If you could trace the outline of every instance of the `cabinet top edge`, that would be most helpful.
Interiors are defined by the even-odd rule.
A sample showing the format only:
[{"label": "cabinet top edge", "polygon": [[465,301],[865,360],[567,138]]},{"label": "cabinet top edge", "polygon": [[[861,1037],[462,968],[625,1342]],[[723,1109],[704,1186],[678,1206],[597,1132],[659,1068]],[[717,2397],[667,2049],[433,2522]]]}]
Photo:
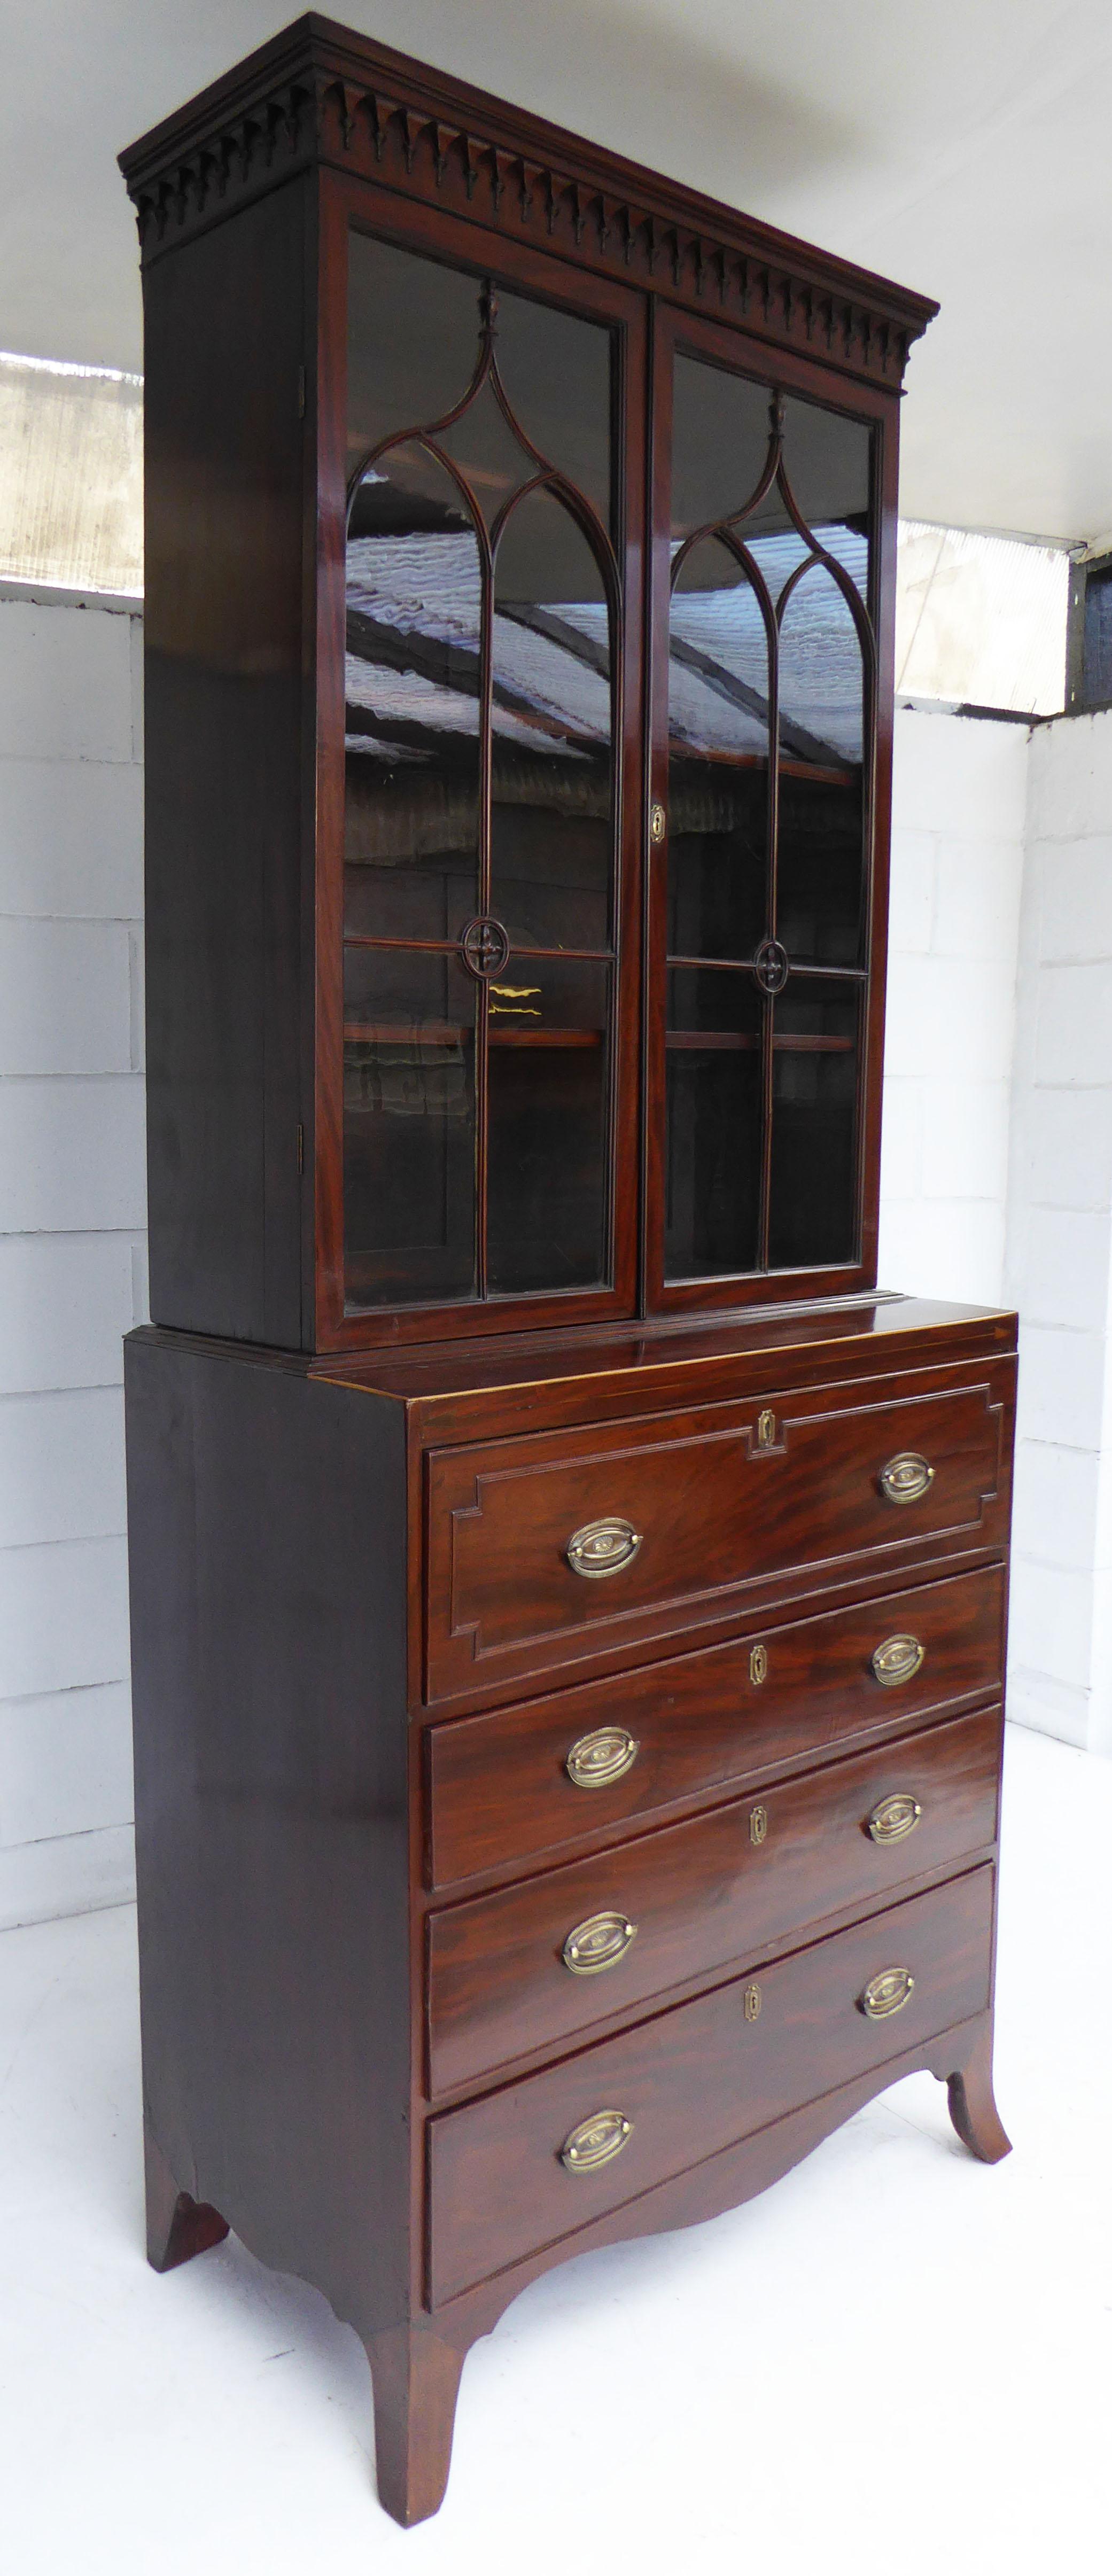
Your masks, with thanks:
[{"label": "cabinet top edge", "polygon": [[[716,307],[731,319],[725,267],[704,293],[704,263],[725,254],[765,266],[755,290],[770,337],[814,348],[857,373],[882,378],[898,390],[910,347],[939,309],[934,300],[797,239],[510,103],[315,13],[306,13],[119,154],[119,163],[136,208],[145,261],[303,169],[324,163],[377,179],[404,194],[433,197],[513,235],[545,233],[552,250],[564,252],[566,230],[580,259],[678,294],[683,302]],[[792,306],[826,297],[827,311],[796,317]],[[587,226],[583,192],[599,194],[596,221]],[[516,160],[521,168],[510,187],[498,162]]]},{"label": "cabinet top edge", "polygon": [[565,1383],[643,1386],[655,1375],[668,1378],[675,1394],[698,1400],[700,1377],[712,1377],[721,1364],[770,1362],[779,1367],[827,1365],[864,1375],[920,1365],[1005,1358],[1015,1353],[1019,1321],[1013,1311],[871,1291],[867,1296],[702,1316],[628,1321],[558,1333],[528,1334],[356,1354],[301,1354],[146,1325],[127,1337],[129,1342],[187,1348],[208,1356],[273,1367],[419,1407],[434,1429],[437,1405]]}]

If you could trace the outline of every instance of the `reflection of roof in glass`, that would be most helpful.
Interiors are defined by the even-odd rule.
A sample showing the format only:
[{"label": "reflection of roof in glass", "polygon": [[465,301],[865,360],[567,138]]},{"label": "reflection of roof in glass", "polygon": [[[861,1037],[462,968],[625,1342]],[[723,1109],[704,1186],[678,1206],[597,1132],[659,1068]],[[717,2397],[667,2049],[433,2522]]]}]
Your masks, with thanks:
[{"label": "reflection of roof in glass", "polygon": [[[476,543],[467,531],[357,537],[348,546],[347,704],[367,712],[388,737],[391,723],[441,738],[475,736],[481,581]],[[608,613],[601,603],[572,602],[528,610],[494,616],[495,733],[502,740],[552,756],[571,757],[609,739],[609,686],[605,673]],[[766,750],[767,658],[763,623],[753,590],[742,578],[722,588],[679,590],[673,600],[669,714],[673,739],[695,752],[754,757]],[[806,758],[861,759],[863,666],[850,610],[830,576],[816,568],[804,574],[784,613],[780,661],[780,694],[786,749]],[[775,599],[808,550],[794,533],[753,538],[750,547]],[[865,537],[839,525],[815,533],[863,592],[868,569]],[[350,742],[371,756],[390,757],[391,746],[354,728]],[[400,749],[411,759],[424,757],[412,739]],[[560,632],[583,639],[583,655]]]},{"label": "reflection of roof in glass", "polygon": [[[720,548],[715,554],[725,585],[709,590],[677,590],[672,600],[671,633],[681,652],[673,650],[669,679],[670,729],[674,738],[701,752],[764,754],[767,744],[768,665],[765,629],[756,595],[739,566],[735,582],[729,582],[727,557]],[[798,736],[784,745],[814,759],[826,748],[839,761],[860,759],[862,735],[862,660],[852,613],[832,578],[817,566],[803,575],[784,612],[780,651],[780,715]],[[775,601],[809,550],[795,534],[753,539],[750,549]],[[821,542],[862,590],[867,574],[867,541],[839,526],[816,531]],[[697,577],[709,559],[699,549],[694,567]],[[723,689],[722,680],[736,684],[733,698]]]}]

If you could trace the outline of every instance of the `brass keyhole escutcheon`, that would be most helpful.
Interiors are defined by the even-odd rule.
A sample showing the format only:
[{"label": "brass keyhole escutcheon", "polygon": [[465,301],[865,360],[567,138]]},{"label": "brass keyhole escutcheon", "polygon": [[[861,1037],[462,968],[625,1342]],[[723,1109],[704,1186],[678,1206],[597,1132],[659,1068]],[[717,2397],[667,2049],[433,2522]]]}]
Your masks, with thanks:
[{"label": "brass keyhole escutcheon", "polygon": [[752,1685],[759,1686],[763,1684],[768,1675],[768,1655],[766,1647],[762,1642],[758,1642],[751,1649],[749,1660],[749,1674]]},{"label": "brass keyhole escutcheon", "polygon": [[748,2022],[753,2023],[759,2016],[762,2004],[762,1996],[759,1984],[752,1982],[745,1989],[743,2003],[744,2016]]},{"label": "brass keyhole escutcheon", "polygon": [[767,1809],[759,1803],[750,1810],[749,1819],[749,1837],[753,1847],[760,1847],[766,1840],[768,1829],[768,1816]]},{"label": "brass keyhole escutcheon", "polygon": [[664,842],[666,830],[666,813],[662,803],[654,802],[651,808],[650,821],[650,836],[652,844],[657,847]]},{"label": "brass keyhole escutcheon", "polygon": [[776,1418],[773,1410],[766,1408],[759,1413],[757,1424],[757,1442],[758,1448],[765,1450],[774,1446],[776,1442]]}]

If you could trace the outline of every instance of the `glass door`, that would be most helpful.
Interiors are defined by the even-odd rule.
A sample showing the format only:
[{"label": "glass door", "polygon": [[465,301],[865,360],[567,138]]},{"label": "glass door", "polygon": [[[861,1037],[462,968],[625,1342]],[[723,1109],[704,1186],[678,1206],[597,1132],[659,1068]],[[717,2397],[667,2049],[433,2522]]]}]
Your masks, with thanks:
[{"label": "glass door", "polygon": [[738,1281],[800,1271],[799,1292],[853,1284],[862,1259],[863,1096],[869,987],[871,794],[876,678],[875,425],[724,362],[724,333],[706,333],[703,347],[666,344],[658,372],[655,791],[662,834],[655,888],[655,1101],[663,1138],[649,1218],[650,1278],[664,1303],[713,1303],[716,1281],[735,1299]]},{"label": "glass door", "polygon": [[634,1297],[616,1220],[623,713],[628,603],[622,537],[620,334],[605,319],[567,310],[465,267],[353,230],[349,238],[343,976],[343,1282],[347,1315],[410,1307],[483,1310],[506,1300],[556,1298],[582,1312]]}]

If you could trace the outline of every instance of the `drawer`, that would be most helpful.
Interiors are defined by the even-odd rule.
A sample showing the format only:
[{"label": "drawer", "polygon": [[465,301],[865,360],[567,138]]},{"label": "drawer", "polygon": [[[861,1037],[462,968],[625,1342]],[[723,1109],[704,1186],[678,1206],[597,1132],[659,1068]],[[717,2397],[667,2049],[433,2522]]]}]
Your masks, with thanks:
[{"label": "drawer", "polygon": [[[671,2010],[520,2083],[429,2123],[430,2304],[436,2308],[495,2272],[566,2236],[776,2119],[986,2009],[990,1992],[993,1871],[988,1866]],[[875,2021],[862,2010],[866,1988],[887,1970],[905,1971],[913,1981],[910,1997],[899,2006],[900,1985],[879,1997],[899,2007]],[[592,2163],[592,2150],[616,2149],[605,2162]]]},{"label": "drawer", "polygon": [[[673,1803],[716,1791],[780,1764],[972,1698],[997,1694],[1001,1686],[1005,1587],[1003,1568],[991,1567],[884,1597],[879,1602],[767,1626],[757,1634],[525,1704],[439,1725],[426,1735],[428,1878],[434,1887],[521,1862],[594,1834],[648,1821]],[[872,1663],[876,1650],[897,1636],[912,1637],[924,1650],[918,1669],[879,1682]]]},{"label": "drawer", "polygon": [[965,1861],[995,1841],[1002,1718],[999,1707],[938,1726],[888,1748],[825,1767],[691,1820],[636,1837],[608,1851],[436,1914],[427,1923],[429,2089],[435,2094],[496,2071],[516,2057],[579,2039],[594,2024],[653,2001],[677,1985],[712,1974],[842,1909],[875,1904],[912,1879]]},{"label": "drawer", "polygon": [[427,1464],[426,1695],[429,1701],[468,1694],[637,1646],[642,1640],[734,1615],[751,1604],[818,1590],[850,1572],[895,1567],[934,1551],[1003,1547],[1007,1525],[1005,1410],[1011,1371],[1001,1368],[991,1377],[922,1394],[848,1401],[845,1387],[628,1423],[431,1452]]}]

